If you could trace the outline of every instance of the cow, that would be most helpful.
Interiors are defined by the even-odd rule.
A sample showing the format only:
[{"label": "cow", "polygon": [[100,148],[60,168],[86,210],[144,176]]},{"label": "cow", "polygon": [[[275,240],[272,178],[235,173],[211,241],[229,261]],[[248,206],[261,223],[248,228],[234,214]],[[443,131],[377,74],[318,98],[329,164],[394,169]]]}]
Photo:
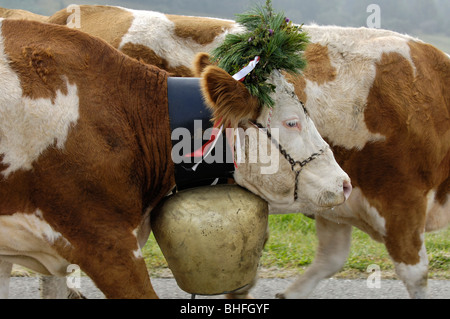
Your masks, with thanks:
[{"label": "cow", "polygon": [[[158,298],[151,284],[141,250],[150,232],[149,219],[153,208],[176,187],[168,102],[168,73],[154,66],[140,62],[118,51],[101,39],[67,27],[33,21],[0,19],[0,173],[0,254],[2,279],[13,262],[43,274],[65,276],[68,265],[76,265],[90,277],[107,298]],[[318,133],[312,121],[294,94],[294,89],[276,69],[267,80],[276,86],[275,104],[273,108],[262,107],[243,84],[218,67],[210,66],[200,75],[201,93],[214,117],[221,116],[224,122],[234,122],[253,127],[256,122],[266,127],[271,113],[271,132],[278,132],[277,140],[266,138],[257,143],[275,144],[287,153],[271,153],[270,158],[280,162],[275,174],[262,173],[267,164],[260,153],[255,153],[256,161],[239,161],[234,177],[237,182],[265,199],[274,211],[307,209],[315,212],[342,204],[351,190],[349,178],[337,164],[329,147]],[[296,161],[302,161],[320,150],[314,161],[303,167],[299,180],[285,155]],[[258,144],[242,143],[241,153],[253,153]],[[253,128],[261,136],[269,135],[267,129]],[[3,285],[0,291],[5,296],[8,289]],[[250,133],[244,137],[248,139],[256,137]]]},{"label": "cow", "polygon": [[[363,230],[375,240],[384,243],[393,262],[398,276],[404,283],[411,297],[422,298],[426,296],[428,261],[424,241],[424,232],[446,228],[450,219],[450,94],[448,88],[450,84],[450,57],[432,46],[412,37],[387,30],[328,26],[306,25],[302,27],[310,35],[310,44],[304,53],[309,64],[301,77],[286,75],[322,135],[331,145],[338,162],[350,176],[354,190],[348,201],[335,209],[316,214],[303,213],[315,219],[319,242],[314,262],[300,278],[279,297],[288,298],[308,297],[321,279],[331,276],[341,269],[349,254],[352,225]],[[201,17],[190,17],[112,7],[81,6],[81,29],[106,39],[124,53],[148,63],[157,65],[178,76],[189,76],[189,62],[197,51],[209,51],[223,41],[226,34],[240,32],[240,26],[232,21]],[[50,17],[50,22],[65,24],[69,13],[63,10]],[[107,28],[93,21],[119,21]]]},{"label": "cow", "polygon": [[48,16],[45,16],[33,13],[25,10],[17,9],[9,9],[0,7],[0,18],[17,19],[22,20],[22,19],[26,20],[30,20],[43,22],[47,22]]}]

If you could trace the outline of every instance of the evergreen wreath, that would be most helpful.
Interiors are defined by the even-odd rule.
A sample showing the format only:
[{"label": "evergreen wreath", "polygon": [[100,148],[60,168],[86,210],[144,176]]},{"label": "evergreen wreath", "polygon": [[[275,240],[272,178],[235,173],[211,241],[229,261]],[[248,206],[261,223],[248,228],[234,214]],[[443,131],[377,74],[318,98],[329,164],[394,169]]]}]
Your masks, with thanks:
[{"label": "evergreen wreath", "polygon": [[271,73],[275,70],[284,70],[290,73],[298,74],[305,68],[306,64],[303,53],[309,41],[307,34],[302,30],[302,26],[296,26],[281,12],[275,13],[272,7],[271,0],[267,0],[265,6],[258,6],[254,9],[246,13],[236,15],[236,21],[246,28],[246,32],[238,34],[228,34],[222,44],[211,52],[211,60],[230,74],[235,74],[257,56],[261,57],[259,63],[256,67],[243,81],[251,94],[259,99],[261,106],[274,107],[274,102],[270,96],[275,90],[275,86],[266,82]]}]

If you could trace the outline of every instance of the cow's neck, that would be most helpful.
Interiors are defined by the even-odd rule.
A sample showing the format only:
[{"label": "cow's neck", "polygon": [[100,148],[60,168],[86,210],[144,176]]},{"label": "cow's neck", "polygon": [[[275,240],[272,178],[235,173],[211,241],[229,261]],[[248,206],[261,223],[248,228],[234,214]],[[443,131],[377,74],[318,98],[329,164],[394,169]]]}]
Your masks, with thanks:
[{"label": "cow's neck", "polygon": [[173,164],[171,160],[171,147],[167,91],[167,73],[157,68],[139,63],[135,63],[129,71],[124,76],[130,80],[125,82],[130,84],[129,96],[123,97],[123,103],[126,110],[126,119],[137,142],[136,171],[131,173],[136,175],[136,179],[142,184],[143,200],[144,207],[155,206],[175,185]]},{"label": "cow's neck", "polygon": [[[174,77],[168,79],[168,88],[169,110],[172,135],[172,142],[177,158],[174,158],[175,164],[175,175],[177,187],[180,189],[190,188],[220,182],[224,182],[233,175],[234,169],[233,158],[229,144],[224,137],[226,135],[220,135],[212,152],[207,155],[201,156],[188,156],[196,151],[198,152],[209,139],[212,126],[211,119],[211,112],[205,104],[200,88],[200,82],[198,78],[188,78]],[[203,133],[208,130],[206,134]]]}]

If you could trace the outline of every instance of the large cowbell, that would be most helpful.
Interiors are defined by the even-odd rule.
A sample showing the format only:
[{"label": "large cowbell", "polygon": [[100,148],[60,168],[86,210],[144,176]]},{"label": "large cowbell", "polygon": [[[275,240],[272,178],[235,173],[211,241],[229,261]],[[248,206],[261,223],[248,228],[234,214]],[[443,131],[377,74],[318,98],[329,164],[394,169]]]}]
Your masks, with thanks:
[{"label": "large cowbell", "polygon": [[213,125],[211,121],[212,116],[211,112],[205,104],[200,88],[200,78],[193,78],[168,77],[168,89],[169,111],[172,141],[172,159],[175,165],[175,178],[178,189],[183,189],[226,182],[227,178],[232,177],[234,170],[233,154],[224,132],[211,144],[208,151],[204,155],[195,156],[210,139]]}]

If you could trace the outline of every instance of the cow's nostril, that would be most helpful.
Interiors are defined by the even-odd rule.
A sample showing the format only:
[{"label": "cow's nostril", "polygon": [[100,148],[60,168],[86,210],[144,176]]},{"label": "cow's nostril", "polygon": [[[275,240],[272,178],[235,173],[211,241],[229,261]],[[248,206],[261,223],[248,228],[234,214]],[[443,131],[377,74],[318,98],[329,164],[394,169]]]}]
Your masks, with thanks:
[{"label": "cow's nostril", "polygon": [[343,188],[345,200],[347,200],[349,197],[352,191],[352,186],[350,182],[346,180],[345,180],[343,184]]}]

